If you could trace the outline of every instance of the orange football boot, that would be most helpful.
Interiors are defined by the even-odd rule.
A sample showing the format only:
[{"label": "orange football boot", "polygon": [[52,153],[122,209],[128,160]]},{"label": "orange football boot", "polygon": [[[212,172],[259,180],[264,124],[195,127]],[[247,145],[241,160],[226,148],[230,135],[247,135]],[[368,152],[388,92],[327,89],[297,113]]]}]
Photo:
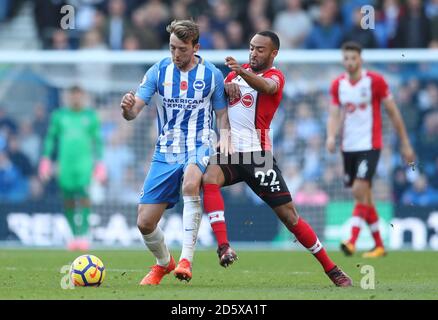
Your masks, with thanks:
[{"label": "orange football boot", "polygon": [[183,260],[180,260],[177,266],[174,271],[174,273],[175,277],[182,281],[183,280],[187,281],[188,282],[191,280],[192,276],[192,269],[191,262],[186,259],[181,259]]},{"label": "orange football boot", "polygon": [[175,261],[173,257],[171,256],[169,264],[166,267],[158,265],[158,264],[151,267],[151,271],[144,277],[140,283],[140,285],[158,285],[161,281],[164,276],[168,274],[175,269]]},{"label": "orange football boot", "polygon": [[355,250],[355,245],[347,241],[343,241],[345,242],[342,242],[340,248],[344,253],[347,256],[351,256],[355,253],[356,249]]},{"label": "orange football boot", "polygon": [[387,253],[386,252],[384,248],[385,247],[378,246],[371,250],[371,251],[363,253],[362,257],[365,258],[377,258],[386,256]]}]

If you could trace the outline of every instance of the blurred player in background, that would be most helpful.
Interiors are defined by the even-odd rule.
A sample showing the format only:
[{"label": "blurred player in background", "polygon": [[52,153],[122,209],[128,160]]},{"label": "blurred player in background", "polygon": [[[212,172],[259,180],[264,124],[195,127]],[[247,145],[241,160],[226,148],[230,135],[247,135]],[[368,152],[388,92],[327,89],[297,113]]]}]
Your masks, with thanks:
[{"label": "blurred player in background", "polygon": [[95,179],[101,182],[106,181],[106,169],[101,161],[103,149],[103,145],[100,130],[100,123],[98,115],[95,110],[84,106],[84,91],[75,85],[68,91],[68,106],[57,110],[52,113],[47,134],[44,143],[43,156],[39,165],[39,175],[42,181],[48,181],[53,173],[53,166],[50,159],[57,143],[58,183],[63,195],[64,207],[64,212],[73,234],[74,238],[68,245],[69,250],[89,250],[89,229],[90,201],[88,191],[93,174]]},{"label": "blurred player in background", "polygon": [[221,186],[227,186],[243,181],[264,201],[269,205],[288,229],[304,247],[310,251],[320,263],[328,276],[335,285],[345,287],[353,285],[351,279],[330,259],[311,226],[299,215],[292,201],[291,195],[273,156],[271,142],[269,136],[270,123],[281,101],[285,81],[283,73],[272,65],[279,51],[280,43],[278,36],[274,33],[269,31],[264,31],[256,34],[250,42],[249,64],[239,65],[233,57],[226,57],[226,64],[231,70],[225,80],[225,89],[229,98],[228,111],[231,128],[231,136],[233,149],[236,153],[230,157],[220,154],[212,158],[203,179],[204,201],[204,206],[218,243],[218,254],[221,265],[225,267],[232,263],[237,257],[228,242],[224,212],[224,203],[220,190]]},{"label": "blurred player in background", "polygon": [[[134,120],[146,105],[150,105],[153,94],[158,93],[157,103],[158,140],[149,172],[145,180],[138,207],[138,227],[142,234],[146,246],[156,257],[157,263],[139,284],[144,285],[157,285],[165,275],[173,270],[177,279],[189,281],[192,277],[192,264],[197,236],[202,216],[200,193],[201,179],[213,150],[211,129],[214,109],[217,119],[217,126],[229,134],[229,125],[222,73],[214,65],[195,54],[199,49],[199,28],[193,21],[182,20],[173,22],[166,28],[170,35],[169,44],[172,58],[164,58],[152,66],[146,73],[135,95],[131,92],[124,96],[121,103],[123,117],[127,120]],[[181,181],[184,204],[183,215],[183,246],[181,256],[177,267],[166,245],[163,233],[158,224],[165,210],[174,206],[179,200]],[[229,136],[226,134],[221,137],[221,151],[228,153]]]},{"label": "blurred player in background", "polygon": [[367,223],[372,233],[375,243],[374,249],[362,255],[367,258],[375,258],[385,256],[385,251],[378,225],[378,214],[373,203],[371,184],[377,165],[382,145],[382,123],[381,106],[382,102],[400,139],[401,154],[407,163],[413,165],[415,159],[415,155],[408,138],[403,121],[385,80],[380,74],[362,68],[361,46],[354,42],[347,42],[342,46],[343,62],[346,72],[333,81],[331,88],[332,101],[327,124],[327,135],[326,146],[329,152],[336,152],[336,135],[342,122],[342,137],[341,148],[343,157],[346,186],[352,187],[352,192],[356,203],[353,212],[351,238],[340,245],[342,250],[348,257],[355,252],[355,244],[357,240],[363,223]]}]

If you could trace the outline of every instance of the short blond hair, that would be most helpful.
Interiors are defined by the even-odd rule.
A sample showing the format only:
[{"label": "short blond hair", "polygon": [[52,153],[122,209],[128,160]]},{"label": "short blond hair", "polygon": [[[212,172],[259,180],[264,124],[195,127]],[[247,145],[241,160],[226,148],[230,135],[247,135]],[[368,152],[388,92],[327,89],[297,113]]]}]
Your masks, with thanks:
[{"label": "short blond hair", "polygon": [[181,40],[186,43],[191,40],[193,46],[199,43],[199,36],[200,34],[198,25],[192,20],[173,20],[171,24],[166,27],[166,31],[170,34],[175,34],[177,38]]}]

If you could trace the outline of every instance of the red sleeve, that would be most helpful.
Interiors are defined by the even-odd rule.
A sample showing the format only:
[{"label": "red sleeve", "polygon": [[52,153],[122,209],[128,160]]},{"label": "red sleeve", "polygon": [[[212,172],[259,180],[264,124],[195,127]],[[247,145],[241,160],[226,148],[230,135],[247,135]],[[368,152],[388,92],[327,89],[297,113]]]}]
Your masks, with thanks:
[{"label": "red sleeve", "polygon": [[225,76],[224,83],[228,83],[232,81],[236,76],[236,73],[234,71],[230,72],[226,77]]},{"label": "red sleeve", "polygon": [[339,98],[339,78],[332,82],[331,89],[330,88],[331,101],[333,105],[340,106],[341,104]]},{"label": "red sleeve", "polygon": [[[236,72],[233,71],[231,72],[225,77],[224,82],[224,83],[228,83],[232,81],[233,79],[237,77],[237,76]],[[249,64],[244,64],[243,63],[242,68],[247,69],[249,66]]]},{"label": "red sleeve", "polygon": [[264,78],[273,80],[273,81],[277,83],[280,92],[281,91],[282,91],[284,87],[285,83],[285,78],[283,74],[280,70],[276,69],[272,69],[263,75]]},{"label": "red sleeve", "polygon": [[375,73],[372,76],[373,82],[372,86],[373,94],[375,94],[378,98],[382,100],[392,95],[391,94],[388,84],[382,75]]}]

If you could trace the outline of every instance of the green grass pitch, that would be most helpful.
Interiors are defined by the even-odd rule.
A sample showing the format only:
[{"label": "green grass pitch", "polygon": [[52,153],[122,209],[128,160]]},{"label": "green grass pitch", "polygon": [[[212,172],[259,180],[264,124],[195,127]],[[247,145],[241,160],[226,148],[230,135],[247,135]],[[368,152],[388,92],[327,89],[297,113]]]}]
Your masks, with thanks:
[{"label": "green grass pitch", "polygon": [[[302,251],[238,251],[239,259],[236,263],[227,269],[220,267],[214,250],[196,251],[192,282],[179,282],[173,275],[166,276],[158,287],[142,287],[137,285],[153,263],[151,254],[144,251],[111,251],[105,250],[88,252],[101,258],[107,269],[105,282],[98,288],[89,287],[66,290],[61,288],[60,282],[63,276],[60,272],[62,266],[70,264],[80,253],[57,250],[44,250],[2,249],[0,255],[0,299],[171,299],[183,300],[190,299],[248,299],[259,300],[282,299],[437,299],[438,278],[436,273],[438,264],[438,254],[433,252],[390,252],[388,256],[377,260],[366,260],[359,256],[346,258],[339,252],[330,252],[332,257],[354,280],[354,288],[337,288],[333,286],[319,265],[309,253]],[[360,285],[362,276],[361,270],[363,265],[372,265],[375,271],[375,289],[363,290]],[[179,252],[173,252],[175,258],[179,257]]]}]

